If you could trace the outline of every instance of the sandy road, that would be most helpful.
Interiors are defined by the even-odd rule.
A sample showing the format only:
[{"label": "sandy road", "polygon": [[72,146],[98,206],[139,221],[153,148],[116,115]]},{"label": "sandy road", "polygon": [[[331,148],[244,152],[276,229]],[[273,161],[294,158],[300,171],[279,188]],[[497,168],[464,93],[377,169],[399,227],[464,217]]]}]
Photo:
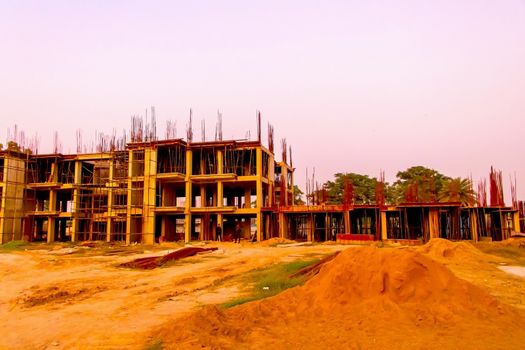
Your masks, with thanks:
[{"label": "sandy road", "polygon": [[[117,264],[150,254],[104,256],[103,252],[87,256],[75,253],[60,255],[46,249],[0,254],[0,326],[3,331],[0,340],[0,348],[11,349],[141,349],[151,328],[189,312],[203,305],[223,302],[239,295],[242,287],[228,280],[233,276],[278,262],[299,259],[304,255],[326,254],[345,248],[341,246],[319,245],[303,247],[274,248],[248,244],[241,246],[230,243],[220,243],[218,251],[190,258],[168,267],[147,271],[141,271],[118,268]],[[166,254],[165,250],[155,254]]]}]

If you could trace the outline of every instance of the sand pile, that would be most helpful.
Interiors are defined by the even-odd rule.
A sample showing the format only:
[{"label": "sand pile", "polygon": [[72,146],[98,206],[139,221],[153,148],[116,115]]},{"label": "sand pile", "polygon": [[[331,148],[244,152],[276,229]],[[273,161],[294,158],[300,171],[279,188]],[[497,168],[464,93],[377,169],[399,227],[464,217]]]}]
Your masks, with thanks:
[{"label": "sand pile", "polygon": [[524,248],[525,250],[525,238],[519,237],[515,237],[517,238],[510,238],[500,242],[496,242],[504,246],[508,246],[515,247]]},{"label": "sand pile", "polygon": [[375,247],[349,248],[323,266],[319,273],[302,286],[288,290],[272,298],[246,304],[227,310],[221,310],[215,307],[208,307],[177,322],[171,322],[155,333],[155,337],[163,339],[165,348],[193,348],[228,349],[242,348],[261,349],[283,349],[296,348],[311,349],[328,348],[373,349],[377,348],[404,349],[422,348],[429,349],[456,348],[460,342],[465,349],[502,349],[519,348],[525,338],[525,331],[521,325],[525,322],[524,314],[508,306],[501,304],[482,290],[456,277],[443,265],[415,251],[404,249],[380,249]]},{"label": "sand pile", "polygon": [[484,253],[468,242],[454,242],[444,239],[438,238],[434,238],[422,246],[417,248],[417,251],[427,255],[433,259],[446,263],[456,263],[458,264],[486,262],[487,260],[498,261],[498,257],[491,256]]}]

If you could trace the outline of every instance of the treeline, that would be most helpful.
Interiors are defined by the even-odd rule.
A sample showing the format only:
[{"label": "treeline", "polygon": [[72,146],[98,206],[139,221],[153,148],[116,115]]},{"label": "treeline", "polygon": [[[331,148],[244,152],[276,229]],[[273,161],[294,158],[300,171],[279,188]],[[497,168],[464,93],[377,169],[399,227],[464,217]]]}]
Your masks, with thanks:
[{"label": "treeline", "polygon": [[[430,203],[439,202],[461,202],[464,206],[474,205],[476,201],[476,194],[473,188],[471,180],[467,178],[452,178],[432,169],[421,166],[415,166],[396,173],[396,181],[392,184],[384,182],[383,192],[385,203],[393,205],[405,202]],[[312,203],[319,199],[329,204],[342,204],[345,199],[345,187],[351,189],[354,204],[376,204],[376,193],[378,186],[378,179],[367,175],[352,173],[338,173],[334,175],[334,180],[325,182],[321,187],[309,195],[308,199]]]}]

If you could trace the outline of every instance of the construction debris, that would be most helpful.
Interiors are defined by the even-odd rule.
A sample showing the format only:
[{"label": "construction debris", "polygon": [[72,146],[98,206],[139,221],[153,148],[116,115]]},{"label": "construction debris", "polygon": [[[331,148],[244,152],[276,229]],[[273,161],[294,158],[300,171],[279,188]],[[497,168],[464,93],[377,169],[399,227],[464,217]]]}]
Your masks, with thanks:
[{"label": "construction debris", "polygon": [[195,255],[201,253],[214,251],[218,249],[217,247],[206,248],[194,247],[186,247],[180,249],[176,251],[160,257],[149,257],[136,259],[132,261],[118,265],[121,267],[150,270],[161,266],[165,264],[170,261],[178,260]]}]

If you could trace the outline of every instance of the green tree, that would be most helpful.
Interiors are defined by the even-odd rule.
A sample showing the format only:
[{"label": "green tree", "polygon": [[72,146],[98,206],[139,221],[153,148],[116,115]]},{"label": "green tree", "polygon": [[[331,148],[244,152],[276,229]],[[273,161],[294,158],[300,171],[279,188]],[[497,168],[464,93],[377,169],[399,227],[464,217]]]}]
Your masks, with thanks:
[{"label": "green tree", "polygon": [[17,143],[13,141],[9,141],[7,144],[7,150],[10,150],[19,152],[21,151],[20,147]]},{"label": "green tree", "polygon": [[303,199],[302,198],[304,193],[301,190],[297,185],[294,185],[293,189],[294,197],[294,204],[297,205],[304,205],[305,203]]},{"label": "green tree", "polygon": [[408,201],[423,202],[438,202],[439,194],[445,182],[450,180],[450,178],[433,169],[428,168],[421,166],[415,166],[407,169],[396,174],[397,180],[393,185],[393,189],[390,189],[395,202],[404,202]]},{"label": "green tree", "polygon": [[453,178],[454,179],[449,179],[444,182],[441,189],[439,193],[439,202],[460,202],[464,206],[471,206],[475,204],[476,200],[476,194],[469,179]]},{"label": "green tree", "polygon": [[349,181],[352,185],[353,191],[354,204],[371,204],[375,203],[375,191],[377,180],[376,178],[371,178],[367,175],[352,173],[338,173],[333,176],[335,177],[334,181],[327,181],[324,185],[328,193],[328,202],[332,204],[343,204],[344,188],[345,181]]}]

